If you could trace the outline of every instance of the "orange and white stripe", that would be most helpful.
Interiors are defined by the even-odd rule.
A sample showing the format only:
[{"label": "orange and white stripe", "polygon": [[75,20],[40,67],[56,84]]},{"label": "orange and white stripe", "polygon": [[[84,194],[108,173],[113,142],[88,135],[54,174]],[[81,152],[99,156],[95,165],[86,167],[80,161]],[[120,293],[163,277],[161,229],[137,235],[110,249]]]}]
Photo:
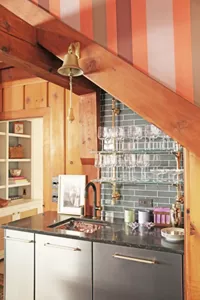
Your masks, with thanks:
[{"label": "orange and white stripe", "polygon": [[192,0],[85,0],[75,0],[71,1],[61,0],[32,0],[33,2],[49,11],[56,16],[61,18],[61,20],[111,51],[149,75],[190,101],[200,105],[200,87],[199,83],[200,63],[199,56],[200,50],[199,35],[200,21],[199,17],[200,13],[200,1]]}]

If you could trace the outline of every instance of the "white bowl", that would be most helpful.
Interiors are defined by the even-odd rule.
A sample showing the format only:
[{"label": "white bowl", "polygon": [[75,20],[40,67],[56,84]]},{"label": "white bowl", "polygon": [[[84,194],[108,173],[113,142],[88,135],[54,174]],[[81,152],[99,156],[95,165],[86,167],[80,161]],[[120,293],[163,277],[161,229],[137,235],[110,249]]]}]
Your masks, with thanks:
[{"label": "white bowl", "polygon": [[12,177],[17,177],[21,175],[22,170],[20,169],[10,169],[10,173]]},{"label": "white bowl", "polygon": [[184,240],[184,229],[182,228],[171,227],[169,228],[165,228],[161,229],[161,233],[162,237],[164,237],[167,241],[172,242],[176,242]]}]

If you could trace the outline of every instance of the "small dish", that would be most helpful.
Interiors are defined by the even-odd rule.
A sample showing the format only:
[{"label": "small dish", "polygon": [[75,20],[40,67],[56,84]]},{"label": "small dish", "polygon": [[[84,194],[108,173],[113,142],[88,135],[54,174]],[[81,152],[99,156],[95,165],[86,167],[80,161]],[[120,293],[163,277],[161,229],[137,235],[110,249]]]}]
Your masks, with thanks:
[{"label": "small dish", "polygon": [[19,177],[21,174],[22,170],[20,169],[10,169],[10,173],[12,177]]},{"label": "small dish", "polygon": [[161,229],[161,233],[162,237],[164,237],[167,241],[172,242],[176,242],[185,240],[184,239],[184,229],[182,228],[171,227],[169,228],[165,228]]}]

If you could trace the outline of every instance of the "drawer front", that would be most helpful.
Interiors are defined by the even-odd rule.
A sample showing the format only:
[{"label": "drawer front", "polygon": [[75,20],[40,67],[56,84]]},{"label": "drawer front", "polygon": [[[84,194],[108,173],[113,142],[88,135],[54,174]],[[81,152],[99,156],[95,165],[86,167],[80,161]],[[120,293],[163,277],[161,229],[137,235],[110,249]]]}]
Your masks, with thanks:
[{"label": "drawer front", "polygon": [[135,299],[142,300],[150,299],[159,300],[183,300],[182,285],[182,255],[161,252],[141,249],[94,243],[93,251],[94,277],[94,300],[106,300],[111,299],[120,300],[124,299],[129,300]]}]

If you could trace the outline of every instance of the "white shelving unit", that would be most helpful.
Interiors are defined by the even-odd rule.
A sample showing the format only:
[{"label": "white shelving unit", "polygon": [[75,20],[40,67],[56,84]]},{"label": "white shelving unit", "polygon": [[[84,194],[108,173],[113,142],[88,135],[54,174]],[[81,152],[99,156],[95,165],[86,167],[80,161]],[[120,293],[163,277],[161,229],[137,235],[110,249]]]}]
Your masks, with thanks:
[{"label": "white shelving unit", "polygon": [[[14,196],[20,196],[24,199],[28,199],[39,200],[43,202],[43,118],[36,118],[34,119],[15,120],[9,121],[1,121],[0,124],[0,192],[0,198],[9,199]],[[24,183],[10,184],[9,185],[10,169],[21,169],[22,171],[21,176],[23,176],[29,181]],[[16,158],[9,158],[9,147],[19,145],[19,144],[23,146],[24,152],[24,158],[20,159]],[[14,122],[18,121],[23,122],[24,126],[24,134],[20,134],[14,133]],[[0,210],[0,218],[1,216],[1,208]]]}]

